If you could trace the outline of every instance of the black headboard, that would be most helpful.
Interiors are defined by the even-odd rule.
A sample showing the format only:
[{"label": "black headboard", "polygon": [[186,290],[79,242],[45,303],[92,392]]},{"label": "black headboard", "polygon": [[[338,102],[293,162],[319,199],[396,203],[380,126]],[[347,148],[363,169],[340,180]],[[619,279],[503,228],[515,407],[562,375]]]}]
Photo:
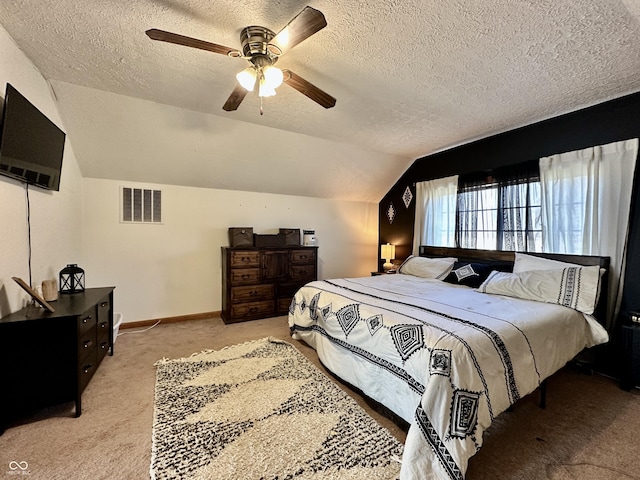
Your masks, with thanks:
[{"label": "black headboard", "polygon": [[[515,260],[515,251],[486,250],[446,247],[419,246],[419,255],[425,257],[454,257],[463,262],[474,262],[494,265],[498,271],[511,271]],[[599,265],[604,271],[601,281],[600,296],[594,314],[599,323],[606,327],[608,288],[608,277],[610,262],[610,258],[597,256],[565,254],[537,253],[527,252],[527,254],[544,258],[587,266]]]}]

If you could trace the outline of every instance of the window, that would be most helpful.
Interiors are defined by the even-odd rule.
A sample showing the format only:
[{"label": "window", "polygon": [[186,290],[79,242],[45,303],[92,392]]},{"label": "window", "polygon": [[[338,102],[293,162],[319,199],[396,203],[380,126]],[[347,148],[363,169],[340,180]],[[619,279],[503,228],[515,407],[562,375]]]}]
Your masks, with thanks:
[{"label": "window", "polygon": [[419,245],[448,246],[454,246],[455,240],[456,208],[456,196],[458,181],[458,175],[416,183],[416,213],[414,227],[414,242],[413,249],[414,255],[418,255]]},{"label": "window", "polygon": [[630,206],[632,195],[633,180],[638,150],[638,139],[631,139],[540,158],[540,173],[542,184],[542,196],[544,236],[544,249],[548,252],[606,256],[610,256],[609,293],[607,325],[609,326],[618,313],[622,296]]},{"label": "window", "polygon": [[529,181],[529,182],[503,186],[499,210],[503,218],[501,235],[499,239],[498,249],[516,251],[542,252],[541,195],[541,186],[539,180]]},{"label": "window", "polygon": [[537,161],[497,169],[489,173],[476,173],[459,176],[456,218],[456,243],[458,247],[479,249],[542,252],[541,199]]},{"label": "window", "polygon": [[[564,153],[483,173],[463,174],[458,177],[455,225],[455,246],[467,248],[609,256],[611,260],[609,284],[608,326],[618,314],[623,285],[630,206],[636,161],[640,141],[636,138]],[[419,224],[420,216],[429,211],[426,206],[420,210],[417,203],[414,242],[414,253],[418,248],[416,244],[433,245],[453,232],[453,226],[448,231],[448,224],[441,222],[441,228],[432,228],[424,222]],[[427,199],[423,202],[433,209],[437,202]],[[435,238],[428,237],[428,228],[436,233]],[[449,209],[434,217],[445,218]]]},{"label": "window", "polygon": [[458,199],[456,216],[457,220],[456,231],[456,243],[458,247],[484,249],[496,249],[497,239],[498,195],[498,188],[492,184],[463,187],[458,193]]}]

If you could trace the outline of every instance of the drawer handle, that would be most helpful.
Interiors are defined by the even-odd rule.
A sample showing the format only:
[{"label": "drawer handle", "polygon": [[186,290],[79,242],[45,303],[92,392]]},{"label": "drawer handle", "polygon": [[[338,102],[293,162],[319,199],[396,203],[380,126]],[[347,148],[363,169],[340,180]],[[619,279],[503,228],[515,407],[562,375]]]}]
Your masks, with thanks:
[{"label": "drawer handle", "polygon": [[244,262],[251,262],[251,257],[247,257],[243,256],[242,258],[241,256],[241,261]]},{"label": "drawer handle", "polygon": [[254,313],[260,310],[256,307],[250,307],[249,309],[249,313]]},{"label": "drawer handle", "polygon": [[301,254],[300,259],[305,260],[308,258],[307,255],[302,255]]},{"label": "drawer handle", "polygon": [[99,324],[99,325],[101,329],[105,329],[107,326],[108,322],[103,322]]},{"label": "drawer handle", "polygon": [[105,301],[106,302],[102,302],[100,305],[100,307],[104,308],[105,307],[109,305],[109,303]]},{"label": "drawer handle", "polygon": [[83,319],[82,318],[82,323],[85,324],[89,322],[92,318],[92,317],[90,314],[89,316]]},{"label": "drawer handle", "polygon": [[249,296],[254,296],[259,295],[259,292],[255,290],[249,292]]},{"label": "drawer handle", "polygon": [[83,371],[85,374],[89,372],[89,371],[93,369],[93,365],[91,364],[89,364],[83,367]]},{"label": "drawer handle", "polygon": [[251,278],[251,275],[246,274],[244,274],[242,275],[241,276],[242,279],[247,279]]},{"label": "drawer handle", "polygon": [[103,350],[107,348],[108,346],[109,345],[105,342],[104,342],[100,344],[100,348]]},{"label": "drawer handle", "polygon": [[84,342],[83,346],[85,349],[91,347],[93,344],[94,343],[90,340],[88,340]]}]

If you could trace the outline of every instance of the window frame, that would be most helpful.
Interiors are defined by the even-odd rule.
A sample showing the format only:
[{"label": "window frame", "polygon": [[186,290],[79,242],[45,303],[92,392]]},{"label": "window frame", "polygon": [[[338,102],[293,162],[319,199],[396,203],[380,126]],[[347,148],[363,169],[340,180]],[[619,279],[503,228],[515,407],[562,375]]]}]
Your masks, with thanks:
[{"label": "window frame", "polygon": [[[489,171],[460,175],[457,194],[458,198],[456,209],[455,242],[457,248],[478,248],[490,250],[504,250],[530,252],[542,251],[543,246],[541,217],[542,212],[541,188],[538,161],[530,161]],[[492,212],[492,228],[477,228],[463,228],[463,224],[468,224],[469,213],[476,211],[476,218],[472,218],[471,222],[478,222],[478,219],[487,218],[480,212]],[[524,204],[508,205],[506,189],[526,185],[524,193]],[[465,208],[471,203],[468,198],[476,191],[484,201],[489,196],[480,194],[491,190],[494,203],[487,206],[482,203],[481,208]],[[524,223],[520,222],[524,228],[509,228],[506,223],[508,211],[516,212],[520,209],[524,209]],[[515,241],[512,247],[507,245],[506,233],[511,232]],[[495,238],[491,244],[487,244],[487,233],[490,238],[493,231]],[[474,243],[469,241],[469,237],[476,231]],[[523,242],[516,241],[518,236],[522,236]],[[538,213],[534,215],[536,208]]]}]

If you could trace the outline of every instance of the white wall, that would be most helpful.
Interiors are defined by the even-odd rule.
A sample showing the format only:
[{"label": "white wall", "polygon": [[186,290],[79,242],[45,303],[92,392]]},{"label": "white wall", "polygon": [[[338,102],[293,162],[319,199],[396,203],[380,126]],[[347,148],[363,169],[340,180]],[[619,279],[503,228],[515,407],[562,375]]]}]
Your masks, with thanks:
[{"label": "white wall", "polygon": [[[58,272],[68,263],[81,263],[82,180],[69,138],[67,138],[59,192],[52,192],[29,186],[30,210],[31,214],[32,272],[32,286],[41,284],[43,279],[58,278]],[[29,260],[26,193],[24,185],[6,177],[0,177],[0,317],[26,306],[30,298],[10,277],[17,276],[29,282],[28,264]],[[4,29],[0,25],[0,95],[4,97],[6,83],[10,83],[57,125],[65,131],[56,104],[44,79],[31,63],[17,47]]]},{"label": "white wall", "polygon": [[[221,310],[221,246],[228,245],[228,226],[252,226],[256,233],[277,233],[278,228],[315,228],[319,247],[319,278],[367,275],[377,267],[378,203],[337,201],[314,198],[161,185],[127,184],[131,186],[149,186],[163,190],[163,225],[133,225],[119,223],[120,182],[112,180],[82,179],[72,148],[73,138],[67,136],[60,191],[50,192],[29,186],[31,239],[32,286],[40,285],[43,279],[58,278],[58,273],[67,263],[77,263],[86,270],[86,287],[115,285],[115,310],[123,313],[125,322]],[[30,299],[10,277],[17,276],[29,281],[29,257],[26,194],[24,185],[6,177],[0,177],[0,317],[26,306]],[[0,87],[3,93],[7,81],[13,85],[55,123],[65,131],[56,103],[45,80],[0,25]]]},{"label": "white wall", "polygon": [[[163,185],[127,183],[87,178],[84,182],[84,207],[83,226],[85,249],[85,268],[87,286],[117,286],[114,295],[115,310],[122,313],[126,322],[221,310],[221,246],[228,245],[228,227],[253,227],[255,233],[277,233],[279,228],[315,228],[319,251],[319,278],[346,276],[364,276],[377,269],[378,203],[338,201],[304,197]],[[124,186],[162,189],[163,225],[137,224],[123,224],[119,222],[120,188]]]}]

